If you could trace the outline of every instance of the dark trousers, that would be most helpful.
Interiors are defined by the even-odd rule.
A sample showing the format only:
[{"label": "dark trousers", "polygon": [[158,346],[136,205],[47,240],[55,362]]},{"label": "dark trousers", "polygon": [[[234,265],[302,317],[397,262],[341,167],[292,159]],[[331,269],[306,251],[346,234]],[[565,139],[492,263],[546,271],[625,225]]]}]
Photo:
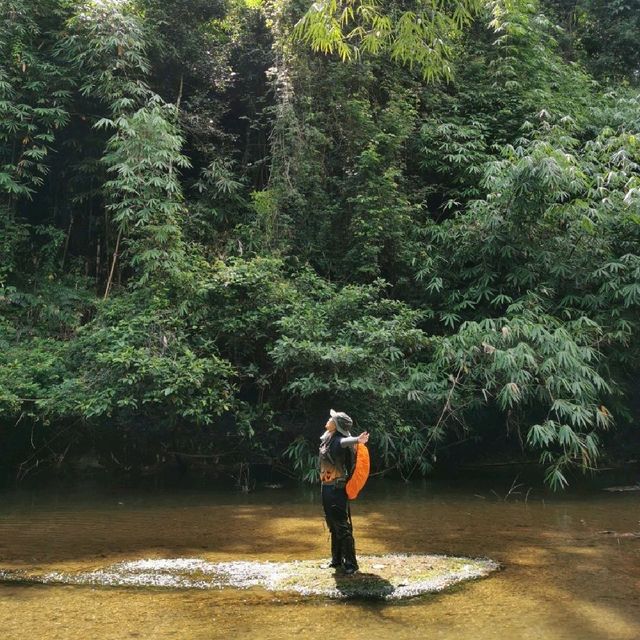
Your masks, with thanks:
[{"label": "dark trousers", "polygon": [[331,534],[332,566],[341,566],[345,569],[358,569],[355,553],[355,546],[348,504],[348,500],[344,486],[322,484],[322,502],[327,524]]}]

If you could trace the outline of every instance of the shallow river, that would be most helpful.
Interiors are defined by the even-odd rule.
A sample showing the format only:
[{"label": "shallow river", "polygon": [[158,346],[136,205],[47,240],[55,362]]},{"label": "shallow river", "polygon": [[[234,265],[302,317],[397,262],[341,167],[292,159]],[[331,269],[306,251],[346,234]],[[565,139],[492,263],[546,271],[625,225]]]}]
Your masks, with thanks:
[{"label": "shallow river", "polygon": [[[199,640],[216,638],[295,639],[344,638],[348,640],[394,638],[534,640],[638,640],[640,636],[640,537],[631,535],[640,531],[640,492],[612,493],[596,490],[553,497],[532,490],[525,502],[525,487],[505,498],[510,483],[466,483],[455,488],[429,483],[408,486],[389,481],[372,482],[353,506],[353,523],[359,554],[431,553],[489,557],[503,564],[503,570],[483,579],[459,585],[448,591],[400,602],[342,601],[269,592],[261,589],[185,590],[150,588],[0,584],[0,639],[9,640],[164,638]],[[0,493],[0,568],[26,568],[39,571],[94,570],[119,561],[147,558],[201,558],[212,561],[326,559],[329,545],[317,490],[261,488],[250,494],[204,490],[138,491],[94,488],[90,491],[16,491]]]}]

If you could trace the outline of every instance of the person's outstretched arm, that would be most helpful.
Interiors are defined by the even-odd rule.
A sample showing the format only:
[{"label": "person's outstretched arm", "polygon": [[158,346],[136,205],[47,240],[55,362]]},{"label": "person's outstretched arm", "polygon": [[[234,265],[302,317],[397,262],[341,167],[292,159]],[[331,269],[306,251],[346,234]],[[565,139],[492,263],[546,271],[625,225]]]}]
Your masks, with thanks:
[{"label": "person's outstretched arm", "polygon": [[341,446],[345,447],[357,444],[357,443],[364,444],[368,443],[369,436],[369,432],[362,432],[359,436],[355,436],[343,437],[340,442]]}]

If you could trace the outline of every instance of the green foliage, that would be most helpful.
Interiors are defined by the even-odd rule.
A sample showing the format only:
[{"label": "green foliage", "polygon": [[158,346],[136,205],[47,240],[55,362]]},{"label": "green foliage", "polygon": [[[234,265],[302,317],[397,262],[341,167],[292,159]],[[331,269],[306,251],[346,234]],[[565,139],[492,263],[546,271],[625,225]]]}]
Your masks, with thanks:
[{"label": "green foliage", "polygon": [[341,4],[335,0],[314,3],[299,22],[296,28],[298,37],[311,45],[314,50],[330,54],[336,53],[342,60],[358,59],[362,55],[375,55],[385,52],[394,60],[410,66],[418,65],[424,78],[431,81],[452,76],[451,61],[457,39],[479,9],[482,3],[475,0],[461,0],[451,3],[408,3],[389,2],[383,5],[373,0],[349,0]]},{"label": "green foliage", "polygon": [[[596,431],[609,426],[611,415],[601,402],[614,391],[602,376],[598,361],[604,352],[610,360],[606,375],[638,358],[631,338],[638,333],[637,283],[638,245],[637,205],[634,194],[637,152],[635,134],[607,127],[581,140],[573,136],[575,124],[568,118],[553,126],[541,113],[542,123],[527,139],[521,137],[517,147],[505,146],[502,159],[488,165],[485,175],[486,198],[471,203],[468,212],[433,228],[431,237],[441,261],[430,260],[420,274],[443,325],[457,329],[459,338],[491,325],[495,335],[476,335],[476,349],[494,364],[466,362],[467,351],[460,352],[460,366],[489,377],[478,384],[513,421],[512,410],[531,404],[527,417],[549,404],[545,420],[525,429],[528,444],[545,449],[543,460],[550,463],[548,479],[555,487],[563,484],[562,467],[577,460],[585,469],[591,466],[599,453]],[[496,365],[514,368],[498,384],[492,377]],[[513,327],[504,320],[487,320],[495,311],[506,310]],[[504,341],[519,338],[512,351],[504,349]]]},{"label": "green foliage", "polygon": [[147,44],[141,19],[133,2],[118,0],[89,0],[76,4],[76,14],[67,21],[65,36],[60,40],[58,52],[71,62],[72,67],[80,77],[79,90],[82,95],[98,98],[108,105],[114,115],[133,110],[148,96],[149,91],[144,80],[150,69],[146,54]]},{"label": "green foliage", "polygon": [[233,405],[233,368],[219,356],[215,347],[210,341],[192,338],[190,328],[191,318],[177,316],[173,307],[159,294],[150,296],[140,292],[118,297],[104,305],[97,320],[84,327],[70,354],[72,366],[78,375],[63,382],[55,391],[53,397],[55,409],[81,415],[84,419],[103,418],[122,422],[142,414],[163,426],[172,426],[185,420],[198,425],[208,425]]},{"label": "green foliage", "polygon": [[3,14],[0,20],[0,216],[5,218],[13,214],[16,200],[20,198],[31,198],[38,188],[42,187],[48,168],[47,157],[56,134],[68,122],[69,84],[64,68],[55,59],[52,52],[53,44],[48,34],[43,34],[41,24],[50,18],[49,13],[59,14],[61,10],[56,2],[25,3],[8,0],[3,5]]},{"label": "green foliage", "polygon": [[[599,454],[598,432],[611,426],[611,415],[600,401],[611,389],[597,371],[599,355],[597,348],[602,334],[600,327],[583,316],[571,322],[562,322],[544,312],[535,296],[529,295],[508,308],[506,317],[486,319],[479,322],[465,322],[456,334],[441,341],[436,351],[435,362],[449,372],[451,383],[444,422],[452,420],[467,424],[466,416],[472,417],[483,405],[496,406],[505,416],[507,430],[514,432],[531,447],[542,451],[541,460],[549,464],[548,477],[555,489],[560,486],[559,475],[568,465],[575,464],[584,469],[592,468]],[[440,400],[425,393],[421,399],[427,403]]]},{"label": "green foliage", "polygon": [[381,280],[373,285],[360,287],[349,285],[338,291],[326,285],[319,287],[310,282],[304,288],[315,295],[298,300],[279,323],[281,334],[270,352],[279,370],[288,375],[285,390],[302,399],[321,393],[340,402],[349,402],[364,410],[372,394],[381,394],[382,398],[397,398],[399,385],[403,377],[406,358],[420,347],[424,340],[422,332],[416,327],[420,314],[401,303],[381,298],[384,284]]},{"label": "green foliage", "polygon": [[[384,298],[385,282],[379,281],[367,286],[348,285],[340,289],[322,282],[310,273],[297,283],[301,294],[279,322],[279,335],[269,352],[283,381],[283,389],[300,407],[299,412],[321,413],[326,404],[350,407],[358,429],[371,431],[375,448],[380,447],[381,457],[387,467],[397,467],[403,470],[416,461],[411,455],[420,439],[418,429],[406,426],[410,404],[404,382],[413,370],[411,359],[425,347],[428,337],[417,327],[422,314],[402,303]],[[296,439],[287,452],[305,478],[310,478],[313,474],[307,463],[312,460],[303,443]],[[309,438],[318,437],[315,424]]]},{"label": "green foliage", "polygon": [[140,275],[139,284],[145,284],[150,277],[167,277],[178,275],[183,249],[179,220],[183,213],[182,194],[177,171],[190,166],[188,159],[181,154],[182,139],[172,121],[173,108],[153,99],[149,105],[128,116],[120,116],[111,125],[117,130],[107,143],[107,149],[103,160],[111,177],[103,186],[109,197],[105,208],[125,238],[130,263]]},{"label": "green foliage", "polygon": [[[629,39],[636,5],[532,1],[415,3],[263,1],[55,0],[8,2],[0,20],[0,420],[4,465],[55,463],[93,447],[104,462],[127,468],[160,463],[170,451],[205,455],[216,464],[262,462],[314,481],[317,439],[330,406],[347,410],[371,436],[374,466],[407,478],[429,470],[443,456],[539,456],[551,487],[565,487],[571,467],[591,471],[610,450],[633,453],[633,386],[638,381],[640,280],[640,101],[630,89],[638,62]],[[577,60],[614,85],[604,93]]]},{"label": "green foliage", "polygon": [[16,330],[4,321],[0,327],[0,410],[5,420],[12,420],[17,427],[18,421],[43,421],[48,425],[48,418],[45,407],[52,388],[63,381],[70,374],[64,362],[64,343],[37,336],[16,346],[15,342]]},{"label": "green foliage", "polygon": [[640,28],[640,3],[636,0],[580,0],[569,2],[565,0],[546,0],[545,4],[556,13],[565,31],[566,47],[571,55],[582,58],[596,76],[608,82],[623,81],[637,84],[639,79],[640,59],[637,43],[637,35]]}]

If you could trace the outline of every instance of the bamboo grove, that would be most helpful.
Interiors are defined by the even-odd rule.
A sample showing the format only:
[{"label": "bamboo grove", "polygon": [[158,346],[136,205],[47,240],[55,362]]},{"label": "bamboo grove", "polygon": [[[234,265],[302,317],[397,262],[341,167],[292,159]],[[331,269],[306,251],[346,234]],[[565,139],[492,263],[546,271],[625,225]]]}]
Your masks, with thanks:
[{"label": "bamboo grove", "polygon": [[640,56],[635,42],[640,24],[640,2],[481,0],[415,2],[256,0],[1,0],[0,25],[0,465],[5,476],[22,478],[41,468],[66,470],[85,455],[112,472],[162,468],[180,455],[198,457],[223,472],[254,463],[313,480],[317,437],[330,406],[352,413],[359,428],[371,430],[375,469],[409,478],[426,473],[441,461],[539,459],[552,488],[566,486],[571,469],[594,470],[603,459],[636,456],[640,357]]}]

